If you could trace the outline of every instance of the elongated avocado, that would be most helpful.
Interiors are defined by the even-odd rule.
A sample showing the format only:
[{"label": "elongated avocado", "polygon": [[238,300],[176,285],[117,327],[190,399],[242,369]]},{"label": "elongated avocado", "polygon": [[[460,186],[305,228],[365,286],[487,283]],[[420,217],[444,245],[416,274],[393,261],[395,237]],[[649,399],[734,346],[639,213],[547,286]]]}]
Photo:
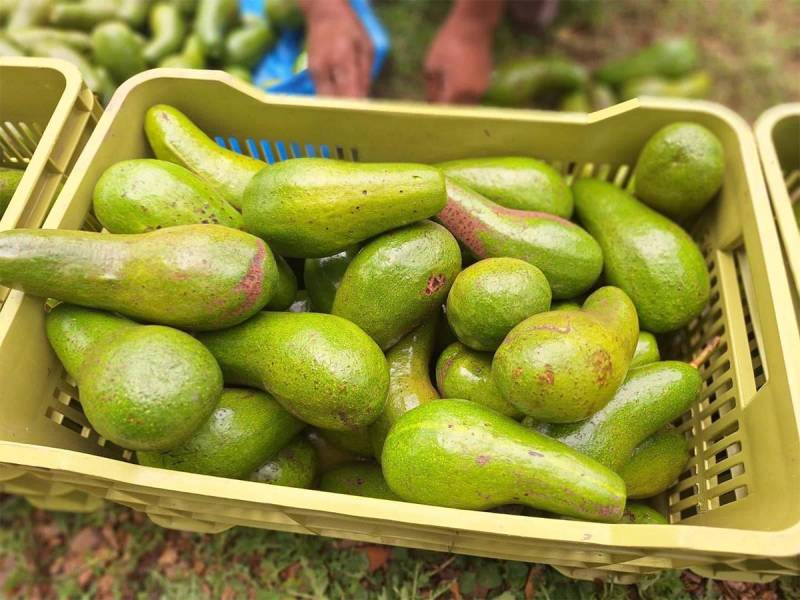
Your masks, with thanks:
[{"label": "elongated avocado", "polygon": [[650,497],[661,493],[669,488],[686,468],[689,458],[689,447],[685,436],[673,429],[667,428],[652,435],[639,444],[634,450],[630,458],[618,471],[625,482],[628,497],[635,499]]},{"label": "elongated avocado", "polygon": [[697,63],[697,50],[695,44],[687,38],[669,38],[657,42],[631,56],[624,57],[606,64],[597,71],[596,76],[600,81],[613,85],[619,85],[630,79],[646,76],[658,75],[671,78],[683,76],[693,70]]}]

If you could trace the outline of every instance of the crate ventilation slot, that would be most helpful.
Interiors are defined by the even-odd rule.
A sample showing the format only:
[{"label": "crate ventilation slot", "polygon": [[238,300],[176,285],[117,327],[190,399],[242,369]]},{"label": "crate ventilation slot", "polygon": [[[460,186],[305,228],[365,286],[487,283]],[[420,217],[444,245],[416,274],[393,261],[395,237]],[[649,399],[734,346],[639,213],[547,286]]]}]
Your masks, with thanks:
[{"label": "crate ventilation slot", "polygon": [[27,124],[23,122],[16,122],[5,121],[0,123],[0,156],[5,164],[19,165],[27,164],[30,160],[43,133],[42,127],[37,123]]},{"label": "crate ventilation slot", "polygon": [[324,144],[317,145],[283,141],[277,140],[273,141],[264,139],[258,140],[247,138],[243,143],[233,137],[226,138],[221,136],[215,136],[215,141],[220,146],[272,164],[276,162],[293,158],[311,157],[332,158],[342,160],[359,161],[358,148]]},{"label": "crate ventilation slot", "polygon": [[761,354],[761,335],[757,325],[757,313],[751,301],[752,289],[752,282],[747,255],[742,247],[735,254],[735,260],[737,276],[737,281],[741,296],[750,353],[756,390],[761,389],[768,379],[768,374],[765,369]]}]

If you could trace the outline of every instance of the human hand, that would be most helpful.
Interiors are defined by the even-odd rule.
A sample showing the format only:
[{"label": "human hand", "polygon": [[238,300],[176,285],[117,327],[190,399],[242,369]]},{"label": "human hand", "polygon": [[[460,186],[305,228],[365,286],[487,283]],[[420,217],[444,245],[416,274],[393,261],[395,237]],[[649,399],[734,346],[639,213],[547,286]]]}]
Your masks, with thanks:
[{"label": "human hand", "polygon": [[365,97],[369,90],[374,48],[367,33],[346,0],[303,0],[300,5],[306,15],[309,68],[317,90],[320,95],[351,97]]}]

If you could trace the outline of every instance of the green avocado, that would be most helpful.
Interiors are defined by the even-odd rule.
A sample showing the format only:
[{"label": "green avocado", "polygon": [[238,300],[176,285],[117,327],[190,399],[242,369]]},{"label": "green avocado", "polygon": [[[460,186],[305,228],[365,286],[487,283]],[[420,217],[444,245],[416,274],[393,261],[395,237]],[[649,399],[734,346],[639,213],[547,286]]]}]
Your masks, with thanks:
[{"label": "green avocado", "polygon": [[319,430],[311,428],[305,432],[305,438],[313,447],[316,452],[318,472],[323,473],[329,471],[336,467],[346,463],[360,460],[359,457],[341,448],[330,443],[321,435]]},{"label": "green avocado", "polygon": [[369,424],[377,418],[383,408],[387,394],[389,377],[386,359],[377,344],[353,323],[333,315],[314,313],[262,312],[240,325],[226,330],[201,334],[197,338],[208,347],[219,362],[227,383],[263,389],[271,394],[288,410],[306,422],[321,428],[352,431]]},{"label": "green avocado", "polygon": [[[206,67],[206,59],[204,52],[197,35],[191,34],[185,40],[183,46],[179,52],[169,55],[161,60],[158,64],[159,67],[168,68],[188,68],[201,69]],[[261,163],[262,167],[267,165]]]},{"label": "green avocado", "polygon": [[660,353],[655,336],[647,331],[640,331],[633,357],[630,364],[629,369],[651,363],[656,362],[660,360]]},{"label": "green avocado", "polygon": [[388,486],[381,471],[381,466],[368,462],[357,462],[342,465],[322,475],[320,482],[319,489],[324,491],[366,497],[393,500],[402,500]]},{"label": "green avocado", "polygon": [[143,321],[196,330],[220,329],[242,322],[263,308],[276,290],[277,270],[272,253],[263,241],[244,232],[218,225],[184,225],[135,235],[96,233],[83,231],[18,229],[0,232],[0,284],[38,296],[118,312]]},{"label": "green avocado", "polygon": [[141,451],[137,453],[138,462],[142,465],[215,476],[239,479],[246,477],[285,446],[305,425],[285,410],[269,395],[258,390],[228,388],[223,391],[216,407],[209,418],[181,445],[164,453]]},{"label": "green avocado", "polygon": [[21,48],[29,52],[33,52],[36,46],[41,43],[54,42],[54,43],[66,45],[79,52],[88,53],[91,49],[91,39],[89,35],[80,31],[71,31],[61,30],[44,27],[32,27],[8,32],[8,39]]},{"label": "green avocado", "polygon": [[677,480],[681,473],[685,470],[690,457],[688,444],[684,435],[668,427],[656,433],[647,438],[636,447],[631,456],[618,471],[625,482],[628,497],[635,499],[651,497],[665,491]]},{"label": "green avocado", "polygon": [[210,185],[218,190],[224,199],[237,209],[241,207],[245,188],[255,174],[268,166],[266,163],[221,147],[178,110],[173,107],[161,104],[151,107],[147,112],[145,118],[145,133],[156,158],[182,165],[202,178]]},{"label": "green avocado", "polygon": [[437,164],[447,177],[477,192],[493,202],[505,207],[515,209],[546,212],[569,219],[573,211],[573,202],[571,190],[559,172],[544,162],[529,157],[490,157],[456,160]]},{"label": "green avocado", "polygon": [[[117,18],[118,0],[97,0],[78,2],[61,2],[53,3],[48,0],[34,0],[39,4],[53,4],[52,8],[49,13],[49,25],[61,29],[76,29],[86,31],[90,31],[106,22]],[[35,3],[34,2],[20,2],[20,5]],[[38,24],[48,23],[46,18]]]},{"label": "green avocado", "polygon": [[565,95],[560,102],[558,107],[559,111],[586,113],[591,112],[592,108],[591,104],[591,100],[588,93],[583,90],[578,90]]},{"label": "green avocado", "polygon": [[491,82],[484,98],[484,103],[496,105],[521,107],[528,104],[538,97],[548,93],[567,92],[586,87],[588,76],[586,69],[581,65],[571,61],[556,57],[536,57],[511,60],[497,67],[492,74]]},{"label": "green avocado", "polygon": [[284,258],[276,255],[276,261],[278,278],[276,290],[273,296],[265,307],[267,310],[278,311],[287,310],[293,303],[297,294],[297,278],[293,270]]},{"label": "green avocado", "polygon": [[155,65],[168,56],[180,51],[186,34],[186,26],[179,8],[173,2],[158,2],[149,12],[149,24],[151,36],[143,51],[143,56],[148,64]]},{"label": "green avocado", "polygon": [[320,429],[319,434],[330,444],[359,457],[363,457],[372,458],[374,454],[368,427],[364,427],[356,430],[348,431],[341,431]]},{"label": "green avocado", "polygon": [[19,57],[26,56],[26,50],[17,42],[1,34],[0,35],[0,57],[4,58],[7,57]]},{"label": "green avocado", "polygon": [[277,252],[285,256],[307,258],[330,256],[380,233],[433,216],[444,207],[446,200],[444,178],[439,170],[427,165],[394,163],[364,163],[318,158],[298,158],[280,162],[254,177],[244,194],[243,213],[247,230],[270,242]]},{"label": "green avocado", "polygon": [[458,341],[445,348],[436,363],[436,385],[442,397],[449,398],[461,398],[486,406],[502,414],[516,419],[521,417],[522,413],[501,395],[492,377],[492,354],[473,350]]},{"label": "green avocado", "polygon": [[390,488],[406,501],[457,508],[484,510],[507,504],[520,504],[578,518],[615,522],[621,517],[625,501],[624,483],[619,476],[590,458],[575,451],[486,407],[469,401],[448,399],[428,402],[402,415],[389,432],[382,453],[383,473]]},{"label": "green avocado", "polygon": [[577,301],[569,300],[562,300],[564,301],[555,302],[551,304],[550,311],[575,310],[580,310],[582,303]]},{"label": "green avocado", "polygon": [[312,488],[318,468],[318,458],[313,445],[303,435],[298,435],[294,440],[279,451],[276,455],[265,462],[249,476],[250,480],[273,485],[300,488]]},{"label": "green avocado", "polygon": [[93,198],[94,213],[103,226],[112,233],[142,233],[171,226],[195,224],[218,224],[238,229],[243,225],[241,215],[212,188],[189,170],[173,163],[152,159],[133,159],[119,162],[106,169],[95,186]]},{"label": "green avocado", "polygon": [[386,350],[440,309],[461,267],[461,254],[457,241],[444,227],[430,221],[422,221],[379,236],[364,246],[348,266],[336,293],[331,313],[352,321],[374,339],[382,349]]},{"label": "green avocado", "polygon": [[515,258],[487,258],[471,265],[457,275],[447,298],[447,319],[460,342],[475,350],[495,351],[505,337],[516,325],[532,315],[549,310],[552,294],[546,278],[540,269],[529,263]]},{"label": "green avocado", "polygon": [[633,524],[668,524],[667,520],[662,514],[650,507],[641,503],[630,502],[626,504],[620,523]]},{"label": "green avocado", "polygon": [[631,79],[624,84],[620,92],[620,99],[625,100],[645,96],[699,99],[707,98],[712,88],[712,82],[708,73],[704,71],[699,71],[677,79],[668,79],[653,76]]},{"label": "green avocado", "polygon": [[149,13],[151,9],[152,0],[116,0],[120,5],[117,12],[117,17],[128,23],[131,27],[136,29],[140,28],[144,25]]},{"label": "green avocado", "polygon": [[638,335],[636,311],[629,297],[617,287],[602,287],[589,296],[580,310],[561,310],[542,313],[530,317],[512,329],[495,354],[492,365],[493,378],[503,397],[523,413],[543,422],[571,423],[588,418],[606,405],[624,379],[633,355]]},{"label": "green avocado", "polygon": [[239,6],[238,0],[199,0],[194,22],[194,30],[200,40],[205,54],[214,58],[222,58],[224,50],[225,35],[234,24],[238,16]]},{"label": "green avocado", "polygon": [[634,171],[636,197],[653,209],[675,220],[681,221],[697,215],[714,197],[722,185],[725,171],[724,150],[718,138],[706,128],[695,123],[679,122],[663,127],[647,141],[640,155]]},{"label": "green avocado", "polygon": [[28,0],[20,1],[18,0],[7,7],[8,17],[6,28],[8,32],[46,24],[48,19],[55,10],[51,8],[52,4],[52,0]]},{"label": "green avocado", "polygon": [[340,252],[329,257],[305,259],[303,277],[305,286],[314,311],[327,313],[331,312],[335,295],[348,266],[358,253],[359,246],[352,246]]},{"label": "green avocado", "polygon": [[266,4],[266,8],[269,24],[277,30],[298,28],[303,26],[304,18],[299,6],[298,0],[269,0]]},{"label": "green avocado", "polygon": [[20,182],[24,174],[24,170],[5,168],[0,168],[0,216],[1,218],[9,205]]},{"label": "green avocado", "polygon": [[240,66],[246,68],[252,68],[263,58],[266,52],[273,44],[275,40],[274,34],[266,21],[259,17],[246,18],[242,25],[230,32],[225,41],[224,59],[226,64]]},{"label": "green avocado", "polygon": [[66,61],[74,65],[80,71],[82,79],[90,90],[97,94],[109,98],[115,87],[105,70],[95,66],[79,51],[67,44],[60,41],[50,40],[42,40],[34,45],[31,54],[38,57],[53,58]]},{"label": "green avocado", "polygon": [[505,208],[447,178],[448,201],[444,209],[437,215],[437,219],[477,258],[498,257],[509,257],[524,260],[536,266],[545,274],[555,299],[571,298],[585,292],[595,283],[601,272],[603,264],[603,255],[599,245],[588,233],[573,223],[551,214]]},{"label": "green avocado", "polygon": [[438,322],[437,314],[406,335],[385,354],[389,368],[389,390],[385,406],[381,414],[370,426],[370,438],[375,457],[380,458],[385,438],[391,427],[402,414],[427,401],[437,399],[439,395],[430,378],[430,366]]},{"label": "green avocado", "polygon": [[93,51],[92,56],[95,64],[104,67],[115,82],[119,84],[136,74],[147,69],[144,57],[144,43],[141,37],[132,30],[124,23],[113,21],[97,25],[93,31],[91,37]]},{"label": "green avocado", "polygon": [[82,409],[92,426],[101,436],[126,449],[165,451],[180,446],[208,418],[219,400],[222,389],[222,374],[211,353],[189,334],[167,327],[137,324],[120,317],[95,310],[61,303],[50,311],[46,318],[46,334],[54,351],[78,385]]},{"label": "green avocado", "polygon": [[684,38],[671,38],[659,41],[633,55],[610,62],[600,68],[595,74],[598,80],[611,85],[620,85],[630,79],[647,76],[660,76],[672,78],[685,75],[694,69],[697,63],[697,50],[695,45],[691,40]]},{"label": "green avocado", "polygon": [[708,303],[710,291],[709,277],[704,258],[697,246],[686,232],[672,221],[649,208],[624,191],[609,183],[595,179],[580,179],[573,184],[577,213],[582,223],[603,248],[605,278],[608,283],[624,290],[635,303],[642,329],[658,334],[679,329],[698,316]]},{"label": "green avocado", "polygon": [[562,442],[591,457],[614,471],[619,471],[629,460],[636,447],[646,439],[683,414],[696,400],[702,385],[702,379],[697,370],[689,364],[677,361],[661,361],[632,369],[625,380],[608,403],[586,420],[578,423],[553,423],[536,426],[539,431]]}]

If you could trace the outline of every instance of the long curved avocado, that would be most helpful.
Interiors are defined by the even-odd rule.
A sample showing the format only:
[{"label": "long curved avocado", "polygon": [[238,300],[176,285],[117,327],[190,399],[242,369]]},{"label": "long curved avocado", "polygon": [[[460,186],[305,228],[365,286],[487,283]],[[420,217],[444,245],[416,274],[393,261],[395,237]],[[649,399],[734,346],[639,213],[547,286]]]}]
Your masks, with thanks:
[{"label": "long curved avocado", "polygon": [[247,477],[258,467],[281,450],[306,425],[285,410],[268,394],[257,390],[228,388],[223,391],[218,403],[211,415],[183,444],[164,453],[138,451],[137,458],[142,465],[215,476],[239,479]]},{"label": "long curved avocado", "polygon": [[510,209],[499,205],[448,178],[447,183],[447,205],[436,217],[476,258],[499,257],[509,257],[524,260],[538,267],[546,276],[555,299],[571,298],[585,292],[595,283],[601,272],[603,264],[603,255],[599,245],[587,232],[574,223],[547,213]]},{"label": "long curved avocado", "polygon": [[220,364],[227,383],[264,389],[272,395],[289,411],[307,423],[326,429],[353,430],[366,426],[376,419],[382,410],[386,399],[389,375],[385,357],[375,342],[353,323],[333,315],[312,313],[263,312],[241,324],[225,330],[200,334],[197,338],[209,348]]},{"label": "long curved avocado", "polygon": [[710,293],[709,277],[704,258],[691,237],[678,225],[648,207],[614,185],[597,179],[580,179],[573,184],[577,215],[582,223],[602,247],[604,258],[604,274],[607,282],[624,290],[634,302],[642,329],[658,334],[678,329],[699,315],[708,302]]},{"label": "long curved avocado", "polygon": [[69,374],[77,381],[83,412],[98,434],[126,449],[165,451],[179,446],[206,420],[218,402],[222,389],[222,373],[210,352],[189,334],[163,326],[140,325],[121,317],[95,310],[62,303],[50,311],[46,318],[46,331],[49,342]]},{"label": "long curved avocado", "polygon": [[37,296],[53,298],[75,304],[118,312],[143,321],[194,330],[210,330],[232,326],[245,320],[263,308],[273,295],[277,280],[277,267],[270,249],[262,240],[244,232],[217,225],[184,225],[136,235],[122,235],[81,231],[20,229],[0,232],[0,284]]},{"label": "long curved avocado", "polygon": [[254,177],[244,194],[243,214],[247,230],[267,240],[279,254],[290,257],[313,258],[329,256],[383,232],[434,216],[444,207],[446,200],[444,177],[439,170],[431,166],[408,163],[362,163],[319,158],[299,158],[280,162]]},{"label": "long curved avocado", "polygon": [[369,462],[354,462],[337,467],[323,474],[320,480],[320,490],[330,492],[366,497],[393,500],[401,500],[401,498],[390,489],[386,482],[379,466]]},{"label": "long curved avocado", "polygon": [[685,437],[673,429],[666,428],[652,435],[639,444],[634,450],[630,458],[618,471],[625,482],[628,497],[634,499],[647,498],[658,494],[668,489],[678,478],[685,469],[690,457],[688,444]]},{"label": "long curved avocado", "polygon": [[314,447],[303,435],[298,435],[294,440],[283,448],[274,456],[258,467],[250,476],[250,480],[273,485],[301,488],[309,488],[313,486],[318,468],[318,458]]},{"label": "long curved avocado", "polygon": [[619,521],[625,504],[625,488],[622,479],[604,466],[557,441],[547,437],[481,405],[464,400],[448,399],[428,402],[404,414],[391,429],[385,441],[382,457],[383,474],[390,488],[406,501],[456,508],[484,510],[507,504],[520,504],[572,517],[611,522]]}]

